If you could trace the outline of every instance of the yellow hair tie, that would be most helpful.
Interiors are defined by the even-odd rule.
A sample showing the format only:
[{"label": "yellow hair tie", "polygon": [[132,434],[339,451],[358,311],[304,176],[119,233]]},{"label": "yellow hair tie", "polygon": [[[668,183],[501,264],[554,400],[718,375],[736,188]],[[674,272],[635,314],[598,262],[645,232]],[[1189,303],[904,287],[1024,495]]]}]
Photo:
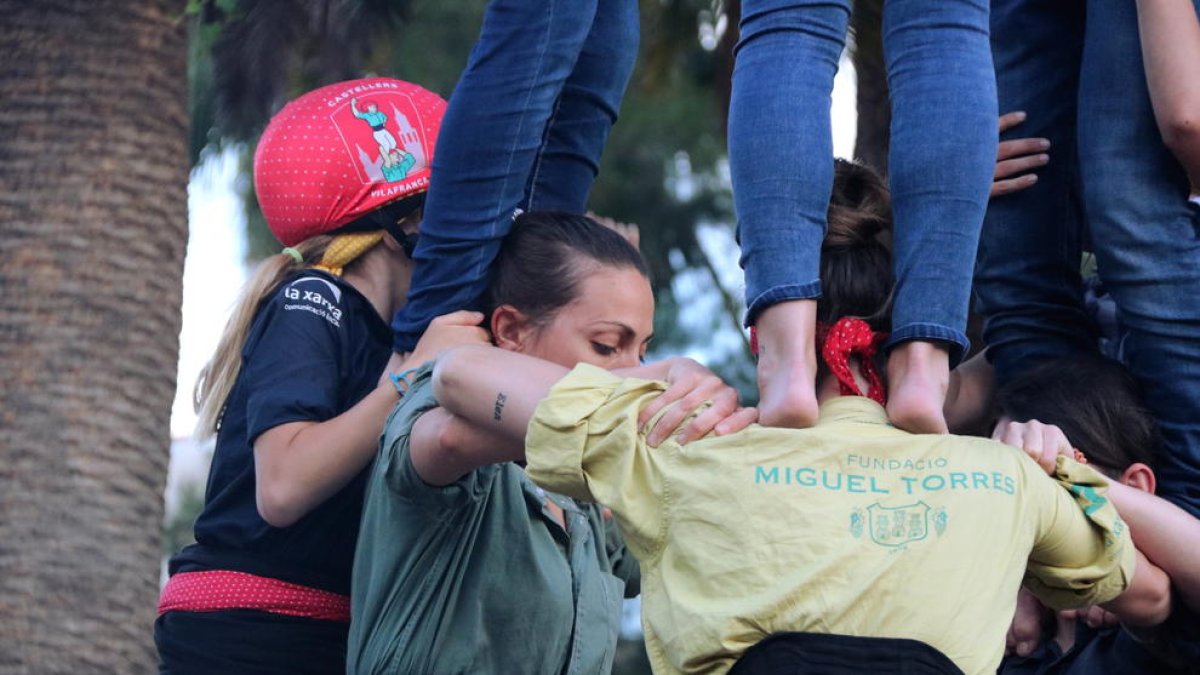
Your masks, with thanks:
[{"label": "yellow hair tie", "polygon": [[326,271],[336,276],[342,276],[344,267],[370,249],[382,239],[385,233],[382,229],[369,232],[338,234],[327,247],[321,261],[312,267]]}]

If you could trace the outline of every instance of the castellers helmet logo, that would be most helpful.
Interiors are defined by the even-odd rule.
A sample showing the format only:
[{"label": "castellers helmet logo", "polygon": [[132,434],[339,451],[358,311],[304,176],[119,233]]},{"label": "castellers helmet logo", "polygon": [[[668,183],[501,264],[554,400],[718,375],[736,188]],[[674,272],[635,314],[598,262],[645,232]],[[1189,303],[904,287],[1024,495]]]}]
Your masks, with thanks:
[{"label": "castellers helmet logo", "polygon": [[351,156],[357,159],[355,166],[364,184],[383,182],[392,183],[402,181],[411,173],[428,165],[426,150],[429,146],[419,112],[408,94],[395,91],[375,91],[339,104],[331,114],[331,120],[339,132]]}]

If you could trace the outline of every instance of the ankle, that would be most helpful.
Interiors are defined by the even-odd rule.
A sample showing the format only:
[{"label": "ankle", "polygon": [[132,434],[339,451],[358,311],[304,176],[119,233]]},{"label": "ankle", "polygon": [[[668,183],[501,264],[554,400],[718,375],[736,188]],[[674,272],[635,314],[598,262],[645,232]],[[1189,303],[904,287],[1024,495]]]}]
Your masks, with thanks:
[{"label": "ankle", "polygon": [[903,378],[916,375],[949,381],[949,347],[941,343],[913,340],[903,343],[894,348],[888,356],[887,367],[889,378]]}]

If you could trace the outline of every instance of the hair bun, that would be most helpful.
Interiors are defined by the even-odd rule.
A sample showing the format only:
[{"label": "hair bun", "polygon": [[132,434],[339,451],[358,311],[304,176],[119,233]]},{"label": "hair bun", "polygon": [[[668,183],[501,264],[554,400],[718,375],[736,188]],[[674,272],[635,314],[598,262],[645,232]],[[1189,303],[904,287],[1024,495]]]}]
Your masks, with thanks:
[{"label": "hair bun", "polygon": [[848,248],[883,246],[889,249],[892,219],[890,198],[882,179],[872,170],[866,166],[838,158],[835,162],[834,183],[828,214],[828,229],[825,240],[825,247]]}]

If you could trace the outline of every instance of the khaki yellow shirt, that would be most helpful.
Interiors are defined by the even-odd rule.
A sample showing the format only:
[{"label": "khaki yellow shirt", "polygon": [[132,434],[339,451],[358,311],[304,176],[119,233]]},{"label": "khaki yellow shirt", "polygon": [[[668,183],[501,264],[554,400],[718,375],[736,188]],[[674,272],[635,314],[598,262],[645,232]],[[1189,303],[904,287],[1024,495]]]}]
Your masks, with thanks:
[{"label": "khaki yellow shirt", "polygon": [[917,639],[937,648],[968,673],[994,672],[1002,657],[1005,635],[1028,562],[1028,587],[1051,605],[1062,608],[1103,602],[1121,593],[1133,571],[1133,548],[1094,471],[1060,458],[1061,485],[1018,450],[981,438],[909,434],[887,425],[884,409],[864,397],[839,397],[822,404],[819,424],[805,431],[752,426],[737,434],[651,448],[636,424],[639,409],[665,389],[662,383],[619,378],[599,369],[580,365],[539,406],[527,434],[528,473],[537,483],[558,492],[610,506],[631,550],[642,562],[643,620],[649,654],[656,673],[724,673],[746,649],[774,632],[799,631]]}]

